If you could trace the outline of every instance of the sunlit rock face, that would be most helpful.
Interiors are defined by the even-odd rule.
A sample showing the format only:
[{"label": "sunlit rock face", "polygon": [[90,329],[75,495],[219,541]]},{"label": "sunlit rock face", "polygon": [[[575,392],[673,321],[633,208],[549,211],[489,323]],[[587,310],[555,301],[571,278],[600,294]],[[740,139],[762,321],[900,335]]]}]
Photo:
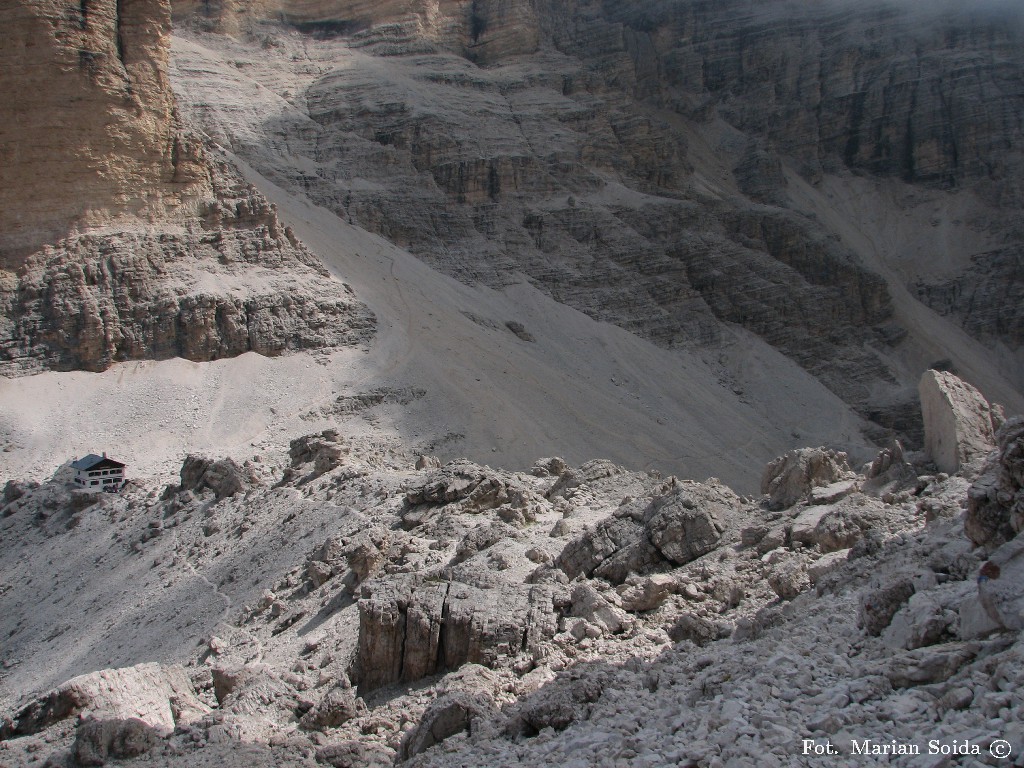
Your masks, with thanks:
[{"label": "sunlit rock face", "polygon": [[5,31],[0,44],[0,97],[5,105],[5,118],[0,128],[0,267],[15,268],[34,248],[68,233],[72,228],[103,224],[126,215],[148,221],[180,213],[210,190],[197,141],[181,132],[168,77],[170,6],[168,0],[144,0],[129,3],[112,0],[43,0],[39,2],[6,3],[0,11],[0,21]]}]

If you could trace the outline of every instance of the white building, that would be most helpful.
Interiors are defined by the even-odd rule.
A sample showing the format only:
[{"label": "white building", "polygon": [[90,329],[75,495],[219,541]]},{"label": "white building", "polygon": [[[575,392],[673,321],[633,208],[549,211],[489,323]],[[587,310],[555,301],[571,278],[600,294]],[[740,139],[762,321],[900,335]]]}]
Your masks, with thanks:
[{"label": "white building", "polygon": [[125,464],[109,458],[105,453],[101,456],[90,454],[71,463],[71,467],[76,471],[73,481],[76,485],[101,490],[119,490],[125,479]]}]

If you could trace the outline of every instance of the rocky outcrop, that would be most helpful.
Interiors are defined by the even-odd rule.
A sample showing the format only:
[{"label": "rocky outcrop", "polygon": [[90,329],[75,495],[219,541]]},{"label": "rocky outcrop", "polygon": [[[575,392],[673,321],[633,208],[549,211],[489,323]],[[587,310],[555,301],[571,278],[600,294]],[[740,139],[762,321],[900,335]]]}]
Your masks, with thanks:
[{"label": "rocky outcrop", "polygon": [[351,344],[368,336],[373,320],[347,287],[333,278],[278,220],[268,201],[240,179],[179,117],[168,73],[171,11],[169,0],[142,0],[128,4],[113,0],[48,0],[40,3],[10,3],[0,13],[0,22],[8,32],[0,44],[0,96],[15,111],[0,129],[0,375],[17,375],[45,369],[100,371],[121,360],[181,357],[202,362],[252,351],[267,355]]},{"label": "rocky outcrop", "polygon": [[[262,117],[253,113],[254,131],[236,132],[233,104],[203,81],[207,67],[188,49],[177,60],[183,98],[201,105],[192,116],[276,182],[301,192],[346,219],[413,251],[433,266],[465,282],[504,287],[519,272],[561,302],[671,348],[728,345],[735,323],[765,338],[870,417],[869,396],[875,383],[896,390],[897,376],[874,351],[898,343],[904,332],[893,323],[891,298],[884,282],[808,215],[735,197],[698,188],[687,149],[693,132],[680,129],[679,103],[638,105],[658,90],[661,67],[649,33],[600,18],[611,10],[577,13],[573,6],[514,2],[472,3],[472,12],[489,19],[474,54],[488,58],[482,68],[448,52],[469,55],[459,44],[432,35],[434,19],[398,19],[385,7],[353,32],[340,25],[324,33],[340,64],[316,79],[304,76],[306,99],[274,118],[273,132],[290,132],[289,151],[312,160],[299,175],[290,161],[267,151],[278,139],[260,136]],[[748,179],[770,166],[780,175],[781,162],[766,149],[748,159],[749,141],[720,147],[723,164],[736,167],[757,199],[768,199]],[[545,56],[490,59],[496,50],[529,52],[534,17],[568,56]],[[438,13],[469,29],[471,20],[442,3]],[[883,428],[907,429],[889,416],[878,416]],[[347,4],[344,19],[357,19],[364,9]],[[387,66],[377,66],[370,53],[387,56]]]},{"label": "rocky outcrop", "polygon": [[483,66],[492,65],[513,56],[537,52],[541,39],[541,16],[533,5],[519,0],[448,0],[427,4],[414,0],[311,2],[307,0],[262,0],[256,4],[236,2],[201,3],[196,0],[173,0],[174,17],[184,23],[197,23],[205,28],[233,32],[250,24],[255,19],[284,19],[290,26],[317,37],[350,36],[356,46],[381,55],[432,53],[447,49]]},{"label": "rocky outcrop", "polygon": [[1014,417],[1001,426],[996,436],[999,451],[990,461],[984,472],[968,490],[967,509],[964,526],[967,534],[974,543],[991,548],[1011,539],[1024,529],[1024,418]]},{"label": "rocky outcrop", "polygon": [[501,657],[512,658],[527,652],[542,640],[556,634],[552,589],[546,586],[512,585],[493,590],[485,590],[455,582],[417,583],[398,577],[364,584],[359,604],[359,642],[352,678],[363,693],[396,682],[409,682],[469,663],[492,665]]},{"label": "rocky outcrop", "polygon": [[268,202],[222,163],[216,167],[216,200],[206,203],[204,217],[161,229],[134,228],[78,235],[50,245],[28,257],[16,273],[0,273],[0,374],[15,375],[46,369],[100,371],[121,360],[180,357],[203,362],[253,351],[270,356],[306,349],[327,349],[360,342],[372,333],[374,319],[346,285],[334,279],[279,221]]},{"label": "rocky outcrop", "polygon": [[313,463],[313,470],[308,479],[316,478],[334,469],[340,465],[348,449],[341,441],[338,431],[334,429],[325,430],[318,435],[309,435],[291,440],[289,448],[289,456],[291,460],[291,467],[293,471],[304,465]]},{"label": "rocky outcrop", "polygon": [[[787,178],[796,171],[812,182],[848,171],[920,184],[940,196],[947,187],[975,193],[993,208],[971,223],[958,259],[978,252],[979,265],[954,280],[950,311],[985,343],[1018,343],[1014,204],[1021,161],[1018,93],[1007,85],[1021,66],[1018,19],[1002,24],[982,12],[953,18],[907,5],[816,6],[662,3],[527,2],[523,0],[435,3],[289,3],[283,0],[258,5],[181,3],[180,16],[221,24],[225,17],[283,18],[333,52],[337,67],[314,78],[306,65],[279,63],[287,74],[260,79],[259,88],[302,81],[305,100],[283,92],[267,104],[274,116],[237,130],[234,100],[218,94],[193,50],[177,61],[186,99],[200,106],[197,118],[275,181],[309,196],[340,216],[402,245],[457,279],[500,287],[519,273],[560,301],[666,346],[722,346],[734,339],[733,324],[754,332],[802,366],[874,423],[870,434],[881,442],[899,434],[914,449],[922,438],[907,373],[890,362],[909,331],[896,322],[889,288],[854,252],[839,208],[823,216]],[[287,157],[275,150],[281,132],[289,134]],[[874,233],[879,223],[858,220],[857,229]],[[937,222],[921,236],[941,240]],[[988,269],[985,288],[973,290]]]},{"label": "rocky outcrop", "polygon": [[939,281],[930,280],[926,277],[918,278],[910,288],[915,297],[941,315],[952,317],[971,335],[988,343],[1003,341],[1017,348],[1024,342],[1024,254],[1018,246],[1011,245],[972,256],[969,265],[952,277]]},{"label": "rocky outcrop", "polygon": [[776,509],[787,508],[808,497],[812,489],[827,486],[852,476],[845,453],[823,448],[810,449],[806,448],[791,451],[769,463],[762,474],[761,493],[769,495],[771,508]]},{"label": "rocky outcrop", "polygon": [[919,386],[921,406],[925,429],[925,451],[940,470],[952,474],[970,465],[979,463],[994,447],[992,413],[988,401],[973,387],[949,372],[930,370],[923,373]]},{"label": "rocky outcrop", "polygon": [[212,491],[217,499],[225,498],[244,491],[253,485],[261,483],[250,467],[239,466],[233,459],[227,458],[217,460],[197,455],[190,455],[185,458],[180,471],[181,482],[179,490],[201,493],[207,490]]},{"label": "rocky outcrop", "polygon": [[566,545],[554,563],[572,579],[580,575],[601,577],[615,584],[622,584],[630,574],[644,574],[660,568],[683,565],[711,551],[719,545],[727,525],[732,522],[739,508],[739,499],[726,486],[701,484],[688,481],[678,482],[673,479],[653,500],[633,501],[622,506],[614,515]]},{"label": "rocky outcrop", "polygon": [[350,591],[355,591],[356,587],[379,570],[386,560],[389,547],[390,535],[385,529],[374,526],[364,528],[357,533],[347,537],[335,536],[330,537],[313,552],[306,567],[306,575],[314,589],[335,578]]},{"label": "rocky outcrop", "polygon": [[0,9],[0,23],[6,31],[0,44],[0,97],[7,106],[9,118],[0,125],[0,269],[15,270],[42,244],[59,240],[73,228],[105,224],[122,217],[138,217],[145,221],[188,213],[211,189],[199,142],[184,131],[178,118],[168,76],[170,0],[143,0],[126,4],[117,0],[46,0],[42,2],[11,2]]},{"label": "rocky outcrop", "polygon": [[456,460],[429,474],[422,483],[409,489],[405,494],[406,508],[402,511],[403,525],[408,531],[429,525],[436,520],[443,525],[443,520],[439,518],[440,508],[457,503],[459,510],[476,514],[494,510],[502,520],[514,526],[523,526],[535,520],[542,501],[537,494],[508,473],[493,470],[465,460]]}]

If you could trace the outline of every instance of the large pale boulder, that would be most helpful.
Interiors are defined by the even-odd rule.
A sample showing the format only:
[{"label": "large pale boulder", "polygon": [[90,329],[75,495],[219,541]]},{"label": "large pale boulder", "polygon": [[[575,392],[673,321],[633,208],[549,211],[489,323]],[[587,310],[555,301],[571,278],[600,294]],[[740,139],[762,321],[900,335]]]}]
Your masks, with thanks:
[{"label": "large pale boulder", "polygon": [[171,732],[176,725],[196,721],[210,710],[197,698],[186,671],[181,667],[148,663],[126,668],[103,670],[75,677],[17,712],[14,728],[16,734],[33,734],[65,718],[81,714],[97,720],[139,720],[160,732]]},{"label": "large pale boulder", "polygon": [[952,474],[983,459],[995,447],[991,407],[979,391],[950,372],[928,370],[923,374],[919,384],[919,390],[925,434],[925,451],[940,470]]},{"label": "large pale boulder", "polygon": [[190,454],[185,458],[180,471],[181,489],[199,492],[207,489],[212,490],[218,499],[228,497],[244,491],[250,486],[261,484],[251,467],[240,466],[231,458],[214,459]]}]

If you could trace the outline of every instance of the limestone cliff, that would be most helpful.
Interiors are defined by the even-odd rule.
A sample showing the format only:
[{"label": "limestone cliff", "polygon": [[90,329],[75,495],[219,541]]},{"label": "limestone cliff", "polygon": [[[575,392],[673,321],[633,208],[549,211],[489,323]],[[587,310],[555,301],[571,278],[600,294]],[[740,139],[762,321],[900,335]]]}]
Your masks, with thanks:
[{"label": "limestone cliff", "polygon": [[[175,58],[175,85],[207,132],[247,158],[267,176],[406,248],[461,280],[500,286],[526,278],[558,300],[670,347],[727,346],[734,324],[755,332],[811,372],[881,427],[920,438],[915,389],[919,372],[894,363],[904,346],[941,347],[942,338],[923,341],[903,325],[892,298],[907,285],[877,270],[904,257],[899,244],[910,239],[919,255],[920,295],[985,343],[1019,345],[1019,301],[995,313],[973,309],[968,287],[982,268],[993,276],[980,290],[986,301],[1014,295],[1020,237],[1014,222],[1022,156],[1020,72],[1024,70],[1019,12],[950,12],[885,3],[603,2],[599,0],[479,0],[470,2],[276,2],[259,6],[175,4],[183,29],[232,30],[236,37],[183,39]],[[958,231],[952,289],[936,284],[928,262],[930,249],[949,249],[945,225],[904,235],[901,224],[849,219],[817,187],[825,178],[860,178],[939,196]],[[924,218],[926,202],[910,201],[907,214]],[[968,197],[985,208],[984,216],[964,213]],[[970,258],[1000,248],[997,262]]]},{"label": "limestone cliff", "polygon": [[0,375],[17,375],[42,369],[102,371],[117,361],[179,357],[202,362],[252,351],[271,356],[299,349],[323,349],[362,342],[372,334],[375,320],[347,286],[334,279],[279,221],[272,207],[252,187],[238,180],[224,162],[211,166],[215,198],[206,205],[203,216],[178,226],[102,230],[72,236],[31,254],[15,276],[8,272],[0,282]]},{"label": "limestone cliff", "polygon": [[167,76],[170,0],[141,0],[129,3],[106,0],[41,0],[6,3],[0,9],[0,97],[5,105],[5,118],[0,125],[0,267],[15,268],[32,249],[68,233],[71,228],[105,223],[122,215],[154,219],[186,208],[199,197],[209,195],[209,185],[197,143],[181,130]]},{"label": "limestone cliff", "polygon": [[271,355],[294,349],[328,347],[358,342],[372,333],[373,317],[280,223],[268,203],[181,122],[169,81],[170,3],[166,0],[80,0],[7,3],[0,11],[0,94],[10,110],[0,127],[0,375],[15,375],[47,368],[101,370],[120,360],[176,357],[207,360],[253,351]]},{"label": "limestone cliff", "polygon": [[233,33],[249,28],[254,19],[278,19],[299,30],[319,37],[350,36],[359,46],[374,46],[377,50],[395,53],[453,51],[481,65],[496,63],[512,55],[534,53],[540,46],[544,19],[534,3],[521,0],[352,0],[261,0],[257,2],[173,0],[175,19],[185,23],[198,21],[203,28]]}]

